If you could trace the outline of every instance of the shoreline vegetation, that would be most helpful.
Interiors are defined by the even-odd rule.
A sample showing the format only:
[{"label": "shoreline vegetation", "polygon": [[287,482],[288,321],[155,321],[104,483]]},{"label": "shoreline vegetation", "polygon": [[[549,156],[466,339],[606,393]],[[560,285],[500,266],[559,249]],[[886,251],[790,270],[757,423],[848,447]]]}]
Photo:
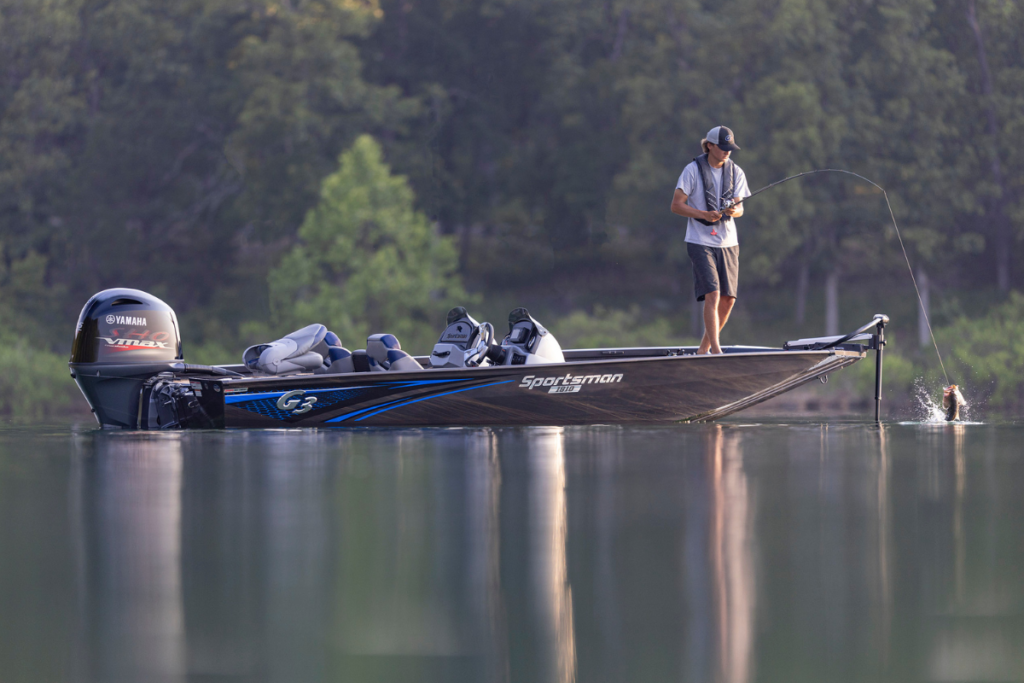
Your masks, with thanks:
[{"label": "shoreline vegetation", "polygon": [[[414,354],[430,350],[449,307],[464,304],[477,319],[502,322],[510,309],[524,305],[567,346],[685,344],[700,336],[681,221],[668,210],[675,181],[712,125],[729,125],[743,149],[736,156],[754,188],[811,168],[850,169],[886,187],[952,382],[991,416],[1024,416],[1024,248],[1024,69],[1019,52],[1024,6],[983,0],[906,2],[736,0],[727,6],[657,0],[618,2],[559,1],[251,0],[0,1],[0,415],[36,420],[83,406],[65,365],[74,319],[90,294],[111,287],[138,287],[167,301],[181,320],[187,359],[201,363],[235,362],[243,349],[315,321],[327,324],[354,350],[370,332],[391,331]],[[887,406],[911,404],[919,382],[938,393],[943,379],[930,342],[920,340],[918,303],[881,192],[840,174],[821,174],[782,185],[751,200],[738,226],[743,252],[740,296],[722,343],[777,346],[789,339],[844,333],[881,312],[892,316],[885,379]],[[869,363],[859,363],[820,391],[870,395]],[[705,37],[728,35],[728,50]]]}]

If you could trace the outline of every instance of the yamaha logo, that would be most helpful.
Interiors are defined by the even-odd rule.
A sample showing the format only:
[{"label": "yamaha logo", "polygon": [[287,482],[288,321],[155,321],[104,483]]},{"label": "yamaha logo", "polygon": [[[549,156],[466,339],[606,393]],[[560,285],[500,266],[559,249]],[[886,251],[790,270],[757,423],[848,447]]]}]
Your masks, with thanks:
[{"label": "yamaha logo", "polygon": [[108,325],[113,325],[144,326],[148,325],[147,319],[143,317],[123,316],[107,315],[105,319]]}]

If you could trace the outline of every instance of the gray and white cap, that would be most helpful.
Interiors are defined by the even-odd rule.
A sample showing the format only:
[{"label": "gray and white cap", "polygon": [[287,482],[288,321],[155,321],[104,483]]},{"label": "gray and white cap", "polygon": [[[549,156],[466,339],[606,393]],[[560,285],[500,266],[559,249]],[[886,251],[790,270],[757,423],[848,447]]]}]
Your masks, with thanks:
[{"label": "gray and white cap", "polygon": [[706,138],[708,142],[714,144],[724,151],[736,151],[741,149],[735,142],[735,137],[731,129],[725,126],[716,126],[707,133]]}]

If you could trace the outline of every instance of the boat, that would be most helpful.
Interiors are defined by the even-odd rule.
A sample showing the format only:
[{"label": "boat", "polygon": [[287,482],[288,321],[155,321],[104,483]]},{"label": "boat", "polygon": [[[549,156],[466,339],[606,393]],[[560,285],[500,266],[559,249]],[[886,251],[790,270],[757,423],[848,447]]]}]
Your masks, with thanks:
[{"label": "boat", "polygon": [[364,349],[349,352],[326,326],[314,324],[272,342],[245,349],[242,363],[212,366],[185,363],[177,317],[170,306],[140,289],[106,289],[90,298],[79,317],[69,367],[100,426],[109,429],[150,430],[172,429],[425,427],[532,425],[654,424],[717,420],[842,369],[876,352],[876,421],[879,416],[884,328],[889,319],[882,314],[849,335],[794,340],[781,347],[723,346],[724,354],[700,355],[690,346],[561,349],[556,338],[524,309],[517,309],[509,316],[509,332],[499,341],[491,323],[479,323],[461,306],[450,311],[443,333],[429,356],[410,356],[392,334],[371,334]]}]

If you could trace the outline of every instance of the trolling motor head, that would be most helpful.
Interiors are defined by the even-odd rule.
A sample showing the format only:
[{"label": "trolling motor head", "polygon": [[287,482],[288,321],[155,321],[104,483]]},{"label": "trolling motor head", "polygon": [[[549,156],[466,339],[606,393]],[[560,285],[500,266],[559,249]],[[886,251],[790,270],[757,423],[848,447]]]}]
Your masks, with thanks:
[{"label": "trolling motor head", "polygon": [[97,293],[84,305],[78,320],[69,365],[71,372],[101,425],[106,428],[133,428],[137,427],[139,396],[144,381],[155,374],[172,370],[174,364],[184,360],[178,322],[173,309],[157,297],[136,289],[116,288]]}]

